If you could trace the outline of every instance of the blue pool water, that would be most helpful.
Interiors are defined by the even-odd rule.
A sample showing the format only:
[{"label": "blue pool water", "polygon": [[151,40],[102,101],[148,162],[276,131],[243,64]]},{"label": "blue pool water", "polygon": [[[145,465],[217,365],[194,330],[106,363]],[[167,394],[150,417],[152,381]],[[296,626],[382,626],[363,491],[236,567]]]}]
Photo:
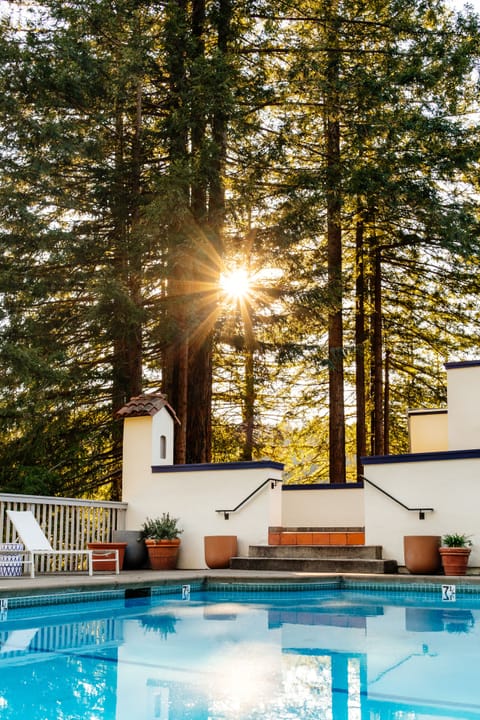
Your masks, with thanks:
[{"label": "blue pool water", "polygon": [[436,594],[362,593],[348,590],[274,593],[194,593],[182,599],[181,594],[134,600],[121,600],[37,607],[4,611],[0,620],[0,720],[340,720],[412,720],[430,718],[480,719],[480,596],[471,596],[444,601]]}]

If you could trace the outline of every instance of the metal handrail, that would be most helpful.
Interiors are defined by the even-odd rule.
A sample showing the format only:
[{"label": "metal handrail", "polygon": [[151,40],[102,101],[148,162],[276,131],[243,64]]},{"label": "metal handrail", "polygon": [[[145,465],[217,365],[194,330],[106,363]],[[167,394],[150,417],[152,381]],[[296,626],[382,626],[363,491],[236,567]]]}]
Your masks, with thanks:
[{"label": "metal handrail", "polygon": [[418,512],[420,521],[425,519],[425,512],[434,512],[434,508],[428,507],[417,507],[411,508],[380,487],[366,477],[362,475],[362,479],[379,491],[408,511],[411,512]]},{"label": "metal handrail", "polygon": [[264,481],[246,497],[235,507],[231,509],[219,509],[215,510],[215,512],[224,514],[224,519],[228,520],[231,513],[235,512],[241,507],[257,493],[268,483],[271,483],[271,488],[274,489],[281,480],[274,478],[268,478]]}]

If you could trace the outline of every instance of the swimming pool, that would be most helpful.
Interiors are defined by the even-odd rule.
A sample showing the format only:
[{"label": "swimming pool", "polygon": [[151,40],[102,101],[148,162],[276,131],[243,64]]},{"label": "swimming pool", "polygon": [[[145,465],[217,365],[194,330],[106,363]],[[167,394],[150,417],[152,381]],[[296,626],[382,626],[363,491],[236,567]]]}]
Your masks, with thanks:
[{"label": "swimming pool", "polygon": [[0,624],[0,720],[222,720],[400,720],[430,717],[480,718],[479,670],[480,664],[480,596],[416,593],[322,590],[279,592],[189,592],[171,595],[30,607],[4,610]]}]

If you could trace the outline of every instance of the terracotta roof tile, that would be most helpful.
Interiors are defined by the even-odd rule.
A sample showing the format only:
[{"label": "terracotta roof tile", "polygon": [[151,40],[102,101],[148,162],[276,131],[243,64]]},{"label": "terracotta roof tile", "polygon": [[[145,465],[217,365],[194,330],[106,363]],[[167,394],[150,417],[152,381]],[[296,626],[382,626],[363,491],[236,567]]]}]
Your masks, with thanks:
[{"label": "terracotta roof tile", "polygon": [[169,404],[165,395],[158,392],[159,393],[143,394],[131,398],[129,402],[116,412],[116,415],[122,417],[130,417],[153,416],[163,408],[165,407],[176,421],[179,422],[174,410]]}]

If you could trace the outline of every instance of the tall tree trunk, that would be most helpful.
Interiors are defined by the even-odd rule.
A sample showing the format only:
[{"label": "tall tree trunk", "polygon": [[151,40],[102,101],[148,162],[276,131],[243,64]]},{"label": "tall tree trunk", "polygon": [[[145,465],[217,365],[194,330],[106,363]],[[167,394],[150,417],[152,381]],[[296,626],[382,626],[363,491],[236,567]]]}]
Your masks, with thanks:
[{"label": "tall tree trunk", "polygon": [[187,178],[188,154],[188,120],[184,111],[187,91],[186,86],[185,48],[188,36],[187,7],[186,0],[177,0],[168,6],[169,15],[165,24],[165,40],[169,78],[168,137],[169,160],[172,176],[172,183],[176,186],[178,194],[175,198],[181,207],[172,207],[172,217],[169,229],[167,267],[168,280],[166,322],[168,335],[163,357],[162,388],[179,419],[175,434],[174,459],[175,464],[184,464],[186,460],[188,405],[187,401],[189,337],[189,305],[188,298],[191,261],[190,244],[184,221],[189,203],[189,186]]},{"label": "tall tree trunk", "polygon": [[384,455],[383,395],[383,345],[382,322],[382,304],[381,251],[377,244],[374,249],[373,260],[373,306],[372,329],[372,384],[373,406],[372,441],[372,452],[376,455]]},{"label": "tall tree trunk", "polygon": [[205,0],[192,0],[192,14],[191,18],[192,36],[192,73],[193,77],[190,120],[192,180],[191,191],[191,214],[192,220],[190,241],[193,248],[192,279],[193,287],[199,290],[195,293],[192,311],[191,334],[189,348],[188,385],[187,450],[186,461],[190,463],[203,463],[210,461],[211,435],[212,365],[212,335],[208,317],[211,309],[204,301],[205,293],[200,289],[210,281],[206,269],[208,265],[208,236],[206,232],[208,185],[208,170],[205,165],[207,120],[206,111],[202,90],[201,73],[205,62]]},{"label": "tall tree trunk", "polygon": [[248,301],[245,301],[245,308],[243,321],[244,325],[245,346],[244,367],[244,387],[243,410],[243,424],[245,433],[241,459],[248,461],[252,460],[253,456],[254,434],[255,394],[254,354],[255,348],[255,340],[253,326],[253,311]]},{"label": "tall tree trunk", "polygon": [[[192,191],[192,210],[193,216],[202,232],[198,239],[197,263],[194,282],[212,288],[218,287],[220,275],[220,262],[223,254],[222,239],[225,208],[225,194],[223,175],[226,153],[227,114],[225,105],[229,90],[223,79],[224,67],[220,66],[220,75],[216,80],[215,92],[217,96],[211,121],[212,145],[209,154],[205,153],[206,116],[200,99],[193,109],[192,126],[196,131],[192,135],[192,153],[197,152],[199,172],[198,187]],[[207,289],[198,304],[195,338],[190,347],[188,406],[188,462],[209,462],[211,458],[212,424],[213,327],[216,314],[216,294]],[[217,46],[220,57],[225,64],[231,30],[231,0],[220,0],[217,17]],[[203,58],[205,49],[203,38],[205,15],[204,0],[193,0],[193,31],[196,42],[197,62]],[[207,157],[206,163],[201,159]]]},{"label": "tall tree trunk", "polygon": [[170,265],[170,272],[169,291],[172,295],[169,299],[170,323],[173,328],[174,338],[165,349],[162,379],[162,389],[175,411],[179,421],[175,428],[174,457],[174,464],[184,464],[186,460],[188,404],[187,406],[189,332],[188,315],[188,305],[186,301],[187,292],[188,256],[178,251],[174,265]]},{"label": "tall tree trunk", "polygon": [[389,455],[389,415],[390,393],[390,351],[386,349],[385,356],[385,370],[384,393],[384,454]]},{"label": "tall tree trunk", "polygon": [[355,291],[356,312],[355,317],[355,343],[356,351],[355,355],[356,369],[355,377],[356,395],[356,463],[357,479],[362,478],[364,469],[361,458],[366,455],[366,388],[365,355],[366,328],[365,315],[365,294],[364,257],[364,223],[361,217],[357,220],[356,231]]},{"label": "tall tree trunk", "polygon": [[341,170],[339,104],[338,92],[340,55],[337,46],[338,42],[336,28],[336,2],[327,14],[327,36],[328,56],[326,74],[325,117],[327,224],[327,254],[329,297],[330,305],[328,324],[329,384],[329,475],[331,483],[346,483],[344,388],[343,335],[343,309],[342,245],[341,212],[342,201],[341,190]]},{"label": "tall tree trunk", "polygon": [[252,347],[247,347],[245,351],[244,369],[245,373],[245,390],[243,411],[244,431],[245,433],[242,454],[242,459],[246,461],[251,461],[253,457],[254,435],[254,420],[255,398],[254,365],[254,355]]},{"label": "tall tree trunk", "polygon": [[[115,269],[115,282],[121,284],[121,292],[128,294],[128,303],[120,302],[114,297],[112,315],[113,342],[112,365],[112,408],[113,414],[124,405],[130,398],[139,394],[142,388],[142,334],[141,249],[132,240],[139,211],[140,191],[142,115],[141,111],[142,91],[140,83],[137,84],[133,136],[130,161],[125,144],[124,119],[124,107],[120,101],[116,109],[116,127],[114,199],[112,205],[113,224],[112,237],[112,245]],[[113,453],[118,458],[122,458],[123,434],[122,423],[115,423],[112,433]],[[119,469],[112,479],[111,499],[116,500],[122,499],[121,474]]]}]

